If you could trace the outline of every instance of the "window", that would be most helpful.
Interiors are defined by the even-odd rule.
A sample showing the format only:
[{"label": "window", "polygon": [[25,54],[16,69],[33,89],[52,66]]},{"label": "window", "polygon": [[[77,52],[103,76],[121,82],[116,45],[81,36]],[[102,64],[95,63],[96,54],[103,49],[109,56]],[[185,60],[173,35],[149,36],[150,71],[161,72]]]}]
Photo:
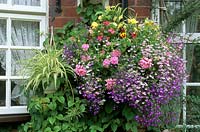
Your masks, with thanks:
[{"label": "window", "polygon": [[[183,97],[182,112],[180,116],[180,123],[181,124],[176,127],[183,128],[184,132],[190,132],[199,131],[200,129],[200,75],[200,41],[194,42],[188,41],[190,42],[184,42],[185,44],[183,51],[183,57],[186,61],[186,71],[189,76],[183,85]],[[154,0],[154,7],[156,7],[154,11],[153,12],[153,16],[154,20],[161,24],[164,24],[170,21],[170,17],[175,14],[176,16],[176,13],[177,9],[181,9],[185,5],[187,1],[181,0]],[[189,38],[192,40],[196,38],[200,37],[200,15],[198,14],[193,14],[186,20],[179,24],[175,30],[176,32],[181,34],[183,36],[190,36]]]},{"label": "window", "polygon": [[22,68],[20,65],[20,61],[29,58],[33,55],[32,49],[42,49],[42,44],[45,38],[41,33],[46,33],[48,25],[47,9],[47,0],[0,0],[0,115],[7,114],[14,114],[27,113],[26,104],[26,97],[22,94],[24,78],[22,74]]}]

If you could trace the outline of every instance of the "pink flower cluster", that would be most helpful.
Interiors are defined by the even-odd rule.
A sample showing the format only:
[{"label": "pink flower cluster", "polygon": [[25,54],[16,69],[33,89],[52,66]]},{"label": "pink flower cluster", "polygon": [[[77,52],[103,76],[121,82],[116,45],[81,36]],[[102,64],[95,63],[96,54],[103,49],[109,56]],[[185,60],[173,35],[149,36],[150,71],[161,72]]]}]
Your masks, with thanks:
[{"label": "pink flower cluster", "polygon": [[116,83],[116,79],[106,79],[105,82],[106,80],[106,84],[105,85],[107,90],[112,90],[112,88]]},{"label": "pink flower cluster", "polygon": [[82,47],[83,51],[88,51],[89,47],[89,44],[83,44]]},{"label": "pink flower cluster", "polygon": [[152,59],[149,59],[145,57],[143,57],[139,62],[139,66],[144,69],[147,69],[151,67],[152,65]]},{"label": "pink flower cluster", "polygon": [[109,59],[105,59],[103,62],[103,67],[107,68],[111,65],[109,64],[117,65],[119,62],[119,57],[121,56],[121,52],[118,50],[113,50],[111,53],[111,58]]},{"label": "pink flower cluster", "polygon": [[80,76],[85,76],[87,72],[86,68],[81,65],[77,65],[76,64],[75,73]]}]

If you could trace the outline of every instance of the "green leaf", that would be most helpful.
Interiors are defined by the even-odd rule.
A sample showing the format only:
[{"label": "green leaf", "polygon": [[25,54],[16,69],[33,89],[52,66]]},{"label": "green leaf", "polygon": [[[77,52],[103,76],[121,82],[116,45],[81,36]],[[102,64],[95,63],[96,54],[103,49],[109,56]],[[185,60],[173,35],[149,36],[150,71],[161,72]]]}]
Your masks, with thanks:
[{"label": "green leaf", "polygon": [[105,109],[106,113],[110,114],[113,110],[113,105],[110,104],[112,103],[108,103],[105,105]]},{"label": "green leaf", "polygon": [[135,115],[132,109],[133,108],[128,107],[130,106],[125,106],[122,111],[122,115],[125,116],[126,119],[129,120],[133,120],[133,119]]},{"label": "green leaf", "polygon": [[65,102],[65,98],[62,96],[61,96],[56,99],[62,104],[66,103]]},{"label": "green leaf", "polygon": [[58,132],[62,129],[61,128],[60,126],[56,126],[53,128],[54,132]]},{"label": "green leaf", "polygon": [[53,125],[55,123],[56,119],[55,117],[49,117],[48,120],[51,125]]},{"label": "green leaf", "polygon": [[44,132],[52,132],[52,131],[50,127],[46,127],[48,128],[45,128]]},{"label": "green leaf", "polygon": [[52,103],[48,104],[49,109],[54,110],[56,109],[57,105],[55,102],[50,102]]},{"label": "green leaf", "polygon": [[113,132],[116,132],[118,127],[118,125],[116,124],[111,124],[111,128]]},{"label": "green leaf", "polygon": [[55,117],[59,120],[63,120],[64,118],[65,117],[61,114],[60,114]]},{"label": "green leaf", "polygon": [[68,100],[68,107],[72,107],[74,105],[74,101],[72,100]]}]

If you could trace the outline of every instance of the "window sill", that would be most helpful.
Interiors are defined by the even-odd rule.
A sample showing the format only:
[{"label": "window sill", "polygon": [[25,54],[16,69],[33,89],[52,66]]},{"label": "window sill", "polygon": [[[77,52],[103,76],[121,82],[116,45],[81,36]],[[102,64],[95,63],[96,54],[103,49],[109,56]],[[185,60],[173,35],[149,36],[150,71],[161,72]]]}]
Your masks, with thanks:
[{"label": "window sill", "polygon": [[24,122],[29,121],[31,117],[30,116],[29,114],[24,114],[22,115],[1,115],[0,118],[0,123],[7,123],[20,122]]}]

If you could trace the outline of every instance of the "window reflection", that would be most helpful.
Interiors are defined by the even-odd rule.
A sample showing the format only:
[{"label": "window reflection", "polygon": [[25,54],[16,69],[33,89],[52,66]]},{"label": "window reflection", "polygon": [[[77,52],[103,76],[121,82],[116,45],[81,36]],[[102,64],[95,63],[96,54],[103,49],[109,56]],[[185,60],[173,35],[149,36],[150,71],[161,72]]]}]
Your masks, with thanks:
[{"label": "window reflection", "polygon": [[187,44],[186,48],[187,68],[187,72],[189,76],[188,78],[188,82],[200,82],[200,44]]},{"label": "window reflection", "polygon": [[0,80],[0,106],[5,106],[5,102],[6,88],[6,81]]}]

